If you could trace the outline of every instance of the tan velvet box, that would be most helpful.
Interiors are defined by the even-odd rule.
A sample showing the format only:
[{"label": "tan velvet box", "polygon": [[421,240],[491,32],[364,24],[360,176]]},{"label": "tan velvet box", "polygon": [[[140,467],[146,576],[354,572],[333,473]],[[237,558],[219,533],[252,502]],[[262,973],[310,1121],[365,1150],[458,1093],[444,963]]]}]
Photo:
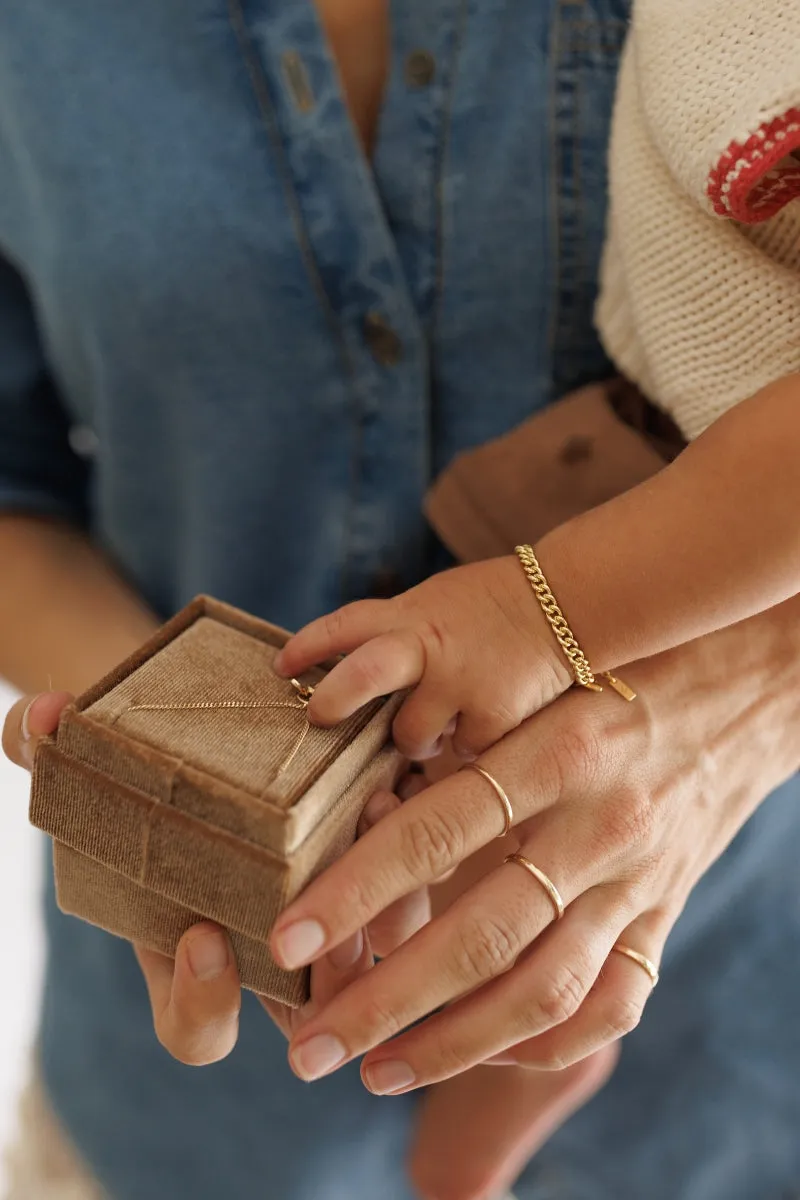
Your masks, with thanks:
[{"label": "tan velvet box", "polygon": [[[60,908],[119,935],[172,955],[183,932],[200,918],[214,919],[229,930],[244,986],[295,1007],[307,999],[307,972],[282,972],[269,955],[267,937],[277,915],[308,882],[352,843],[363,806],[375,790],[394,787],[404,763],[390,742],[390,727],[401,697],[374,702],[331,731],[308,726],[302,695],[271,669],[274,657],[289,635],[282,630],[210,598],[200,597],[174,617],[139,651],[65,710],[54,738],[43,741],[35,755],[30,820],[53,838],[57,892]],[[321,668],[305,675],[300,683],[314,685],[325,673]]]}]

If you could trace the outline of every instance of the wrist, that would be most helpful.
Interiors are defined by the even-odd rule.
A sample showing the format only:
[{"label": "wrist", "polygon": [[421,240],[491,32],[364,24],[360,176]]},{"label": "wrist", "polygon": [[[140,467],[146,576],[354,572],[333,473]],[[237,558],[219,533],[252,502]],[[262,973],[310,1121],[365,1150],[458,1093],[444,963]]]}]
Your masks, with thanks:
[{"label": "wrist", "polygon": [[[599,565],[581,551],[580,539],[573,539],[570,522],[548,533],[532,547],[547,586],[584,658],[595,675],[618,665],[619,661],[608,647],[608,632],[602,619],[606,616],[597,605],[598,580],[597,576]],[[578,676],[556,638],[555,631],[551,628],[550,633],[573,680]],[[542,607],[534,596],[537,607]]]},{"label": "wrist", "polygon": [[545,693],[553,699],[562,694],[574,683],[575,678],[568,660],[562,650],[539,602],[528,581],[518,557],[514,554],[497,561],[498,571],[504,582],[504,594],[508,599],[510,616],[513,623],[519,630],[525,643],[532,646],[536,661],[550,675],[549,684],[545,686]]}]

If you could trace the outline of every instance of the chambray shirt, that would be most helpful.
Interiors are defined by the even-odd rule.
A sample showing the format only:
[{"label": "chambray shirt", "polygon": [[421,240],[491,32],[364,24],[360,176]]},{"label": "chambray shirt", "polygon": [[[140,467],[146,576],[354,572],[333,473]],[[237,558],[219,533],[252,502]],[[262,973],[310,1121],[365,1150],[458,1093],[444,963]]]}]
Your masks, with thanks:
[{"label": "chambray shirt", "polygon": [[[346,600],[412,584],[441,561],[419,512],[426,486],[457,452],[501,434],[565,391],[609,371],[591,322],[603,228],[606,144],[618,55],[625,28],[626,0],[410,0],[392,5],[392,69],[371,168],[363,158],[311,0],[6,0],[0,7],[0,508],[61,516],[85,525],[154,608],[166,616],[202,590],[293,628]],[[171,1061],[155,1042],[143,984],[129,946],[58,913],[48,893],[49,957],[40,1043],[44,1080],[59,1118],[112,1200],[412,1200],[402,1167],[416,1100],[370,1098],[351,1068],[310,1089],[289,1075],[282,1040],[250,996],[245,999],[240,1047],[225,1064],[194,1072]],[[782,1119],[800,1126],[796,1088],[759,1023],[745,974],[730,1005],[697,945],[720,955],[735,939],[722,913],[741,910],[735,929],[769,927],[773,959],[785,965],[799,920],[778,872],[756,870],[779,854],[799,857],[795,798],[765,808],[731,853],[736,861],[711,872],[684,920],[685,936],[611,1087],[552,1143],[518,1186],[521,1199],[781,1200],[800,1175],[795,1137],[782,1134]],[[795,970],[782,993],[767,953],[772,1038],[791,1063],[790,1016],[800,982]],[[749,1121],[731,1162],[726,1131],[747,1112]],[[755,1114],[744,1100],[758,1071],[766,1082]]]}]

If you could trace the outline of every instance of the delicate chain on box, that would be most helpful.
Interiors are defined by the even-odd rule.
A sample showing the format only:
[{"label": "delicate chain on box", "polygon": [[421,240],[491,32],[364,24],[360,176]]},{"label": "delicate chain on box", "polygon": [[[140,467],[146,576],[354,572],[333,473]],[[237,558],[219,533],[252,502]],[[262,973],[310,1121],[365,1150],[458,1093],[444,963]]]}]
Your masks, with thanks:
[{"label": "delicate chain on box", "polygon": [[137,704],[129,705],[125,712],[142,711],[155,712],[241,710],[291,709],[303,712],[305,716],[304,723],[289,753],[279,765],[275,773],[275,778],[287,770],[302,747],[311,728],[307,715],[307,708],[315,690],[313,686],[300,683],[297,679],[293,678],[289,681],[296,693],[295,701],[279,701],[267,702],[230,700],[194,702],[175,704]]}]

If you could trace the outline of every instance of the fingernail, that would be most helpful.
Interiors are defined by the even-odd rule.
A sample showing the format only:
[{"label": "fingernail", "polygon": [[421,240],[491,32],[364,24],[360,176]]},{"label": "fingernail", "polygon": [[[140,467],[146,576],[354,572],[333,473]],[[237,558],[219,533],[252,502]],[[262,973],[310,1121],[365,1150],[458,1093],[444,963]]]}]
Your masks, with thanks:
[{"label": "fingernail", "polygon": [[283,669],[283,665],[284,657],[282,649],[275,657],[273,661],[273,668],[275,672],[280,674]]},{"label": "fingernail", "polygon": [[325,1075],[343,1062],[347,1055],[343,1043],[335,1036],[323,1034],[314,1037],[291,1052],[291,1061],[294,1068],[301,1078],[310,1081]]},{"label": "fingernail", "polygon": [[20,728],[21,746],[20,748],[23,760],[29,769],[33,764],[33,757],[32,748],[30,744],[31,738],[31,733],[29,725],[29,716],[32,708],[38,698],[37,696],[26,706],[21,719]]},{"label": "fingernail", "polygon": [[365,1080],[368,1088],[373,1094],[380,1095],[392,1094],[402,1090],[412,1085],[416,1078],[415,1073],[407,1063],[397,1060],[389,1060],[367,1066],[364,1071]]},{"label": "fingernail", "polygon": [[222,933],[207,933],[191,939],[187,947],[187,953],[191,970],[197,981],[207,982],[219,978],[228,967],[230,960],[228,941]]},{"label": "fingernail", "polygon": [[29,717],[32,708],[39,696],[33,698],[26,707],[23,713],[20,726],[22,742],[27,742],[31,739],[31,734],[29,726]]},{"label": "fingernail", "polygon": [[422,762],[438,756],[441,752],[443,744],[443,737],[439,737],[435,742],[416,751],[414,755],[415,761]]},{"label": "fingernail", "polygon": [[366,828],[370,828],[401,806],[396,797],[390,793],[378,793],[369,800],[362,814],[362,823]]},{"label": "fingernail", "polygon": [[323,927],[316,921],[306,919],[290,925],[275,936],[273,949],[286,969],[295,969],[309,962],[324,945],[326,937]]},{"label": "fingernail", "polygon": [[357,932],[340,945],[331,950],[328,956],[330,963],[338,970],[345,970],[353,966],[361,957],[364,947],[364,937],[362,929]]}]

